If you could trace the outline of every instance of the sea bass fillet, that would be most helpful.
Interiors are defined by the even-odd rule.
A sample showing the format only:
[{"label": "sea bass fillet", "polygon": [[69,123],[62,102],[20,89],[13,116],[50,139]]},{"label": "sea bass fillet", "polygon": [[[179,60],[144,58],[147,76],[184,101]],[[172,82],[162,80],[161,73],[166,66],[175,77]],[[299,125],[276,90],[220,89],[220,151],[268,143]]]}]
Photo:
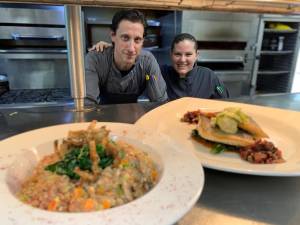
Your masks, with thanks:
[{"label": "sea bass fillet", "polygon": [[201,115],[199,115],[199,119],[197,127],[198,132],[201,137],[207,140],[208,140],[229,145],[238,146],[247,146],[255,143],[256,139],[256,138],[246,132],[239,130],[236,134],[232,134],[226,133],[222,131],[218,128],[211,125],[211,121],[208,117]]},{"label": "sea bass fillet", "polygon": [[247,117],[249,118],[245,121],[238,124],[238,127],[248,132],[257,138],[267,138],[269,137],[259,126],[251,117]]}]

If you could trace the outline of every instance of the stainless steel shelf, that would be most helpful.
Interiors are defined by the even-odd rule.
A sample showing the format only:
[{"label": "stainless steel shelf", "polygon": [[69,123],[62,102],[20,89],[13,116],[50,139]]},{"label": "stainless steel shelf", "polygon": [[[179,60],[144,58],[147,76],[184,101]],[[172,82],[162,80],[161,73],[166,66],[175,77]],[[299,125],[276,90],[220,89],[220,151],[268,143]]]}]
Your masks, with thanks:
[{"label": "stainless steel shelf", "polygon": [[239,70],[215,70],[215,72],[214,70],[215,74],[220,75],[246,75],[246,76],[251,74],[251,71]]},{"label": "stainless steel shelf", "polygon": [[275,51],[267,50],[263,50],[265,51],[261,51],[261,55],[282,55],[291,54],[294,52],[291,50]]},{"label": "stainless steel shelf", "polygon": [[[250,92],[252,96],[258,91],[262,93],[283,93],[290,92],[291,86],[293,79],[296,62],[297,60],[296,53],[298,49],[300,37],[299,26],[299,19],[292,16],[277,17],[273,15],[261,17],[259,25],[257,41],[257,47],[255,55],[257,56],[254,65],[253,76],[251,82],[252,87]],[[276,24],[281,24],[288,26],[289,28],[282,30],[268,27],[273,23]],[[280,39],[283,39],[283,51],[277,51],[278,47],[281,49],[281,43]],[[275,47],[274,51],[269,47]]]},{"label": "stainless steel shelf", "polygon": [[296,29],[288,30],[283,30],[271,29],[268,28],[264,29],[264,32],[267,33],[295,33],[299,30]]},{"label": "stainless steel shelf", "polygon": [[244,61],[245,60],[241,57],[237,57],[235,58],[198,58],[197,62],[205,62],[220,63],[243,63]]},{"label": "stainless steel shelf", "polygon": [[109,26],[111,25],[111,21],[104,21],[102,20],[100,21],[96,19],[92,18],[88,18],[86,21],[87,24],[90,25]]},{"label": "stainless steel shelf", "polygon": [[262,70],[257,72],[259,73],[257,74],[262,75],[278,75],[287,74],[291,72],[288,70],[282,70],[278,71],[270,70]]},{"label": "stainless steel shelf", "polygon": [[256,96],[270,96],[283,95],[287,93],[285,92],[279,91],[275,92],[277,91],[269,91],[257,90],[255,93]]}]

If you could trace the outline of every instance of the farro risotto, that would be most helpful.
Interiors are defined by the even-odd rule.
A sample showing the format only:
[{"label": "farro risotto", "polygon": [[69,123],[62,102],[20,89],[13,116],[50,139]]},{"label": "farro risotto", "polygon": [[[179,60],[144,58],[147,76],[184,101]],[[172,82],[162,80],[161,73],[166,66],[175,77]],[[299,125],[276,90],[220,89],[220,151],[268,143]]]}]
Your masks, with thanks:
[{"label": "farro risotto", "polygon": [[54,153],[46,156],[40,161],[34,170],[32,175],[26,179],[17,195],[21,201],[35,207],[51,211],[68,212],[84,212],[101,210],[118,206],[129,202],[140,197],[150,190],[157,183],[159,175],[156,164],[147,153],[140,150],[129,144],[122,141],[114,141],[109,138],[109,131],[105,126],[98,128],[96,126],[96,121],[93,121],[86,130],[69,131],[67,138],[63,139],[60,144],[57,139],[54,143]]}]

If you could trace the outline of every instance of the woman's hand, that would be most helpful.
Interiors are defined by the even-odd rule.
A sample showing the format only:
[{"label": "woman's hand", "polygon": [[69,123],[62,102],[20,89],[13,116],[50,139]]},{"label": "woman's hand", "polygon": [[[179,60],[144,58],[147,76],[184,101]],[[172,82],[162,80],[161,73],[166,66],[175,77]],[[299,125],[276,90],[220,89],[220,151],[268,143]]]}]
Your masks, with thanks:
[{"label": "woman's hand", "polygon": [[101,41],[97,43],[87,50],[90,51],[96,50],[98,52],[103,52],[104,49],[112,46],[112,44],[110,43],[108,43],[104,41]]}]

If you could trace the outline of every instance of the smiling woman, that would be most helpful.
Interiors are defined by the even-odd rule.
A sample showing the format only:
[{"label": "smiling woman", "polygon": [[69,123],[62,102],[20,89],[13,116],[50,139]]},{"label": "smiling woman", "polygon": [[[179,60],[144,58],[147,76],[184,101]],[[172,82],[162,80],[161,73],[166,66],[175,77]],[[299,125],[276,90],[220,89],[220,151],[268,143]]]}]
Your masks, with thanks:
[{"label": "smiling woman", "polygon": [[171,56],[172,66],[165,65],[161,67],[162,73],[167,85],[167,91],[169,100],[174,100],[183,97],[187,97],[210,98],[214,99],[219,98],[225,98],[229,97],[227,89],[214,73],[213,71],[207,68],[196,65],[196,61],[199,53],[198,50],[198,46],[195,37],[190,34],[186,33],[182,33],[175,36],[171,45]]}]

